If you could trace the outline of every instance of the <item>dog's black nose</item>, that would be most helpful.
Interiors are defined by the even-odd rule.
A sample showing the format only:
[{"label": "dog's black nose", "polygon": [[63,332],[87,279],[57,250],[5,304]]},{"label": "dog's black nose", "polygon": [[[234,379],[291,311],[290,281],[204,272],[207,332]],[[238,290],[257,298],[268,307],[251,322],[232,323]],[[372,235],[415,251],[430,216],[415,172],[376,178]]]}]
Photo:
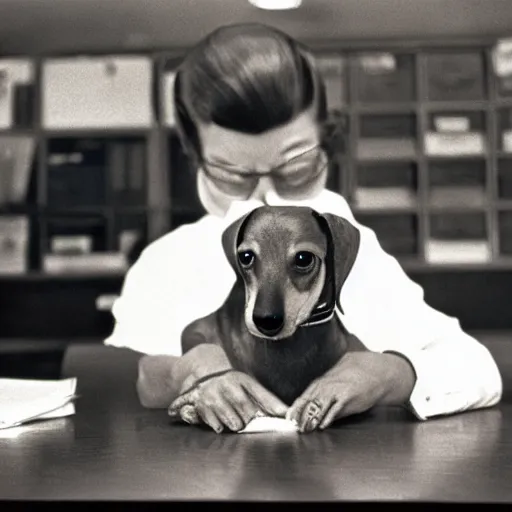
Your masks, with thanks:
[{"label": "dog's black nose", "polygon": [[283,327],[284,323],[284,315],[280,314],[274,315],[264,315],[266,316],[253,315],[253,320],[256,326],[261,333],[267,336],[273,336],[279,333]]}]

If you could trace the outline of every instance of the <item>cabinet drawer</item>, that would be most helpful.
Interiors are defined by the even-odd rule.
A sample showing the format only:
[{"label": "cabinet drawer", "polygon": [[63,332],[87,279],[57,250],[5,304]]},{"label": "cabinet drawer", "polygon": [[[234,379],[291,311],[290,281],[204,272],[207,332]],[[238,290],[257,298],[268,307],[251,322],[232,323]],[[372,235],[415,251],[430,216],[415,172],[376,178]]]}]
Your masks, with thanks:
[{"label": "cabinet drawer", "polygon": [[415,66],[414,56],[409,54],[359,54],[356,58],[357,99],[361,102],[371,103],[386,102],[409,102],[414,100],[416,95]]},{"label": "cabinet drawer", "polygon": [[427,55],[427,92],[429,101],[464,101],[484,99],[486,95],[485,78],[485,64],[483,52],[440,52]]}]

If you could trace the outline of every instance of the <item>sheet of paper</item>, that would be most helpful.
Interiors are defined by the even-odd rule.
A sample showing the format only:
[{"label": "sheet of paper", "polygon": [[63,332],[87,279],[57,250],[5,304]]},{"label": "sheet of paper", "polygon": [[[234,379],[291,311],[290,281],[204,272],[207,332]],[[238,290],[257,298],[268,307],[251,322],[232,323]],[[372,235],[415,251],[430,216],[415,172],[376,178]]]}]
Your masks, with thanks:
[{"label": "sheet of paper", "polygon": [[298,432],[298,427],[296,423],[287,419],[278,417],[258,416],[249,422],[244,429],[238,432],[239,434],[250,433],[282,432]]},{"label": "sheet of paper", "polygon": [[74,413],[71,401],[75,396],[76,386],[76,378],[57,380],[45,380],[11,379],[0,379],[0,428],[4,428],[36,419],[44,419],[60,417]]}]

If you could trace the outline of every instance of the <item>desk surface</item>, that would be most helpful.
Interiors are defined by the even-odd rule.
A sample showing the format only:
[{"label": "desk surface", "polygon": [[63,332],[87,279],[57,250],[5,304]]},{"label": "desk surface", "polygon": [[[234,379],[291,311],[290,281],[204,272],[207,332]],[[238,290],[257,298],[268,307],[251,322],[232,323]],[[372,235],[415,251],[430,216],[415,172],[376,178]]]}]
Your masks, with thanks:
[{"label": "desk surface", "polygon": [[284,434],[219,435],[194,427],[171,424],[164,411],[146,410],[139,406],[134,386],[138,356],[128,351],[103,347],[75,345],[68,350],[64,365],[64,374],[78,376],[79,398],[75,417],[42,422],[21,428],[17,437],[0,439],[0,499],[86,499],[163,500],[189,499],[355,500],[512,501],[512,371],[511,341],[497,339],[487,345],[499,360],[505,383],[505,398],[498,407],[419,423],[400,408],[377,409],[360,417],[348,420],[323,432],[306,435]]}]

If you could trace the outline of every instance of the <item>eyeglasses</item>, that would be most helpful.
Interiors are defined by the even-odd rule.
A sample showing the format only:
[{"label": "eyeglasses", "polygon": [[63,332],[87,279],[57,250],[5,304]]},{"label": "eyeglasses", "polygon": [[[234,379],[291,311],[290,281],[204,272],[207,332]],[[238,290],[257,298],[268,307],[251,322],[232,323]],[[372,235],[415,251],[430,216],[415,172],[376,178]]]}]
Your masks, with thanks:
[{"label": "eyeglasses", "polygon": [[327,166],[328,162],[326,155],[320,146],[316,146],[267,171],[256,171],[219,165],[202,160],[202,168],[207,177],[225,194],[242,199],[248,199],[257,187],[259,180],[263,177],[272,179],[277,193],[283,197],[305,193],[310,185],[320,176]]}]

